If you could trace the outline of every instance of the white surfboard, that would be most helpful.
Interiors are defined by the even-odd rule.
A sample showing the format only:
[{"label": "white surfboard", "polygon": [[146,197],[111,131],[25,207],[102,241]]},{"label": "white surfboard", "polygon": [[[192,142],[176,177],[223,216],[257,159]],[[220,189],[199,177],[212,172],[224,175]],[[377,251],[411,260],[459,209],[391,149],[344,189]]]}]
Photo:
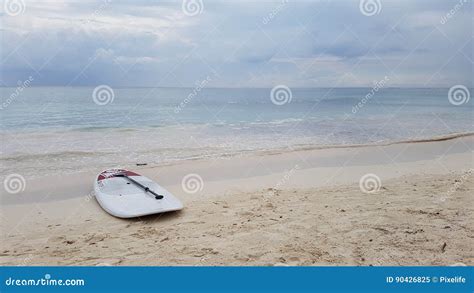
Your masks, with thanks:
[{"label": "white surfboard", "polygon": [[121,218],[129,218],[142,216],[159,213],[181,210],[183,207],[182,203],[173,195],[155,182],[148,178],[131,171],[123,169],[110,169],[102,172],[98,175],[94,182],[94,188],[95,196],[101,207],[111,215]]}]

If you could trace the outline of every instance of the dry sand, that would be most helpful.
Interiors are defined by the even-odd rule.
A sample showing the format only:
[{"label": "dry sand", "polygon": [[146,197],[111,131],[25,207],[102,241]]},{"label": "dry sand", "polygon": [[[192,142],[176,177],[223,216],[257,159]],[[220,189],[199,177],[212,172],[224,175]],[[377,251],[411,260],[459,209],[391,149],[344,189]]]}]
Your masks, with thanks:
[{"label": "dry sand", "polygon": [[[184,201],[184,211],[129,220],[118,219],[106,214],[89,194],[95,174],[79,173],[62,178],[44,178],[28,180],[25,192],[18,195],[2,195],[2,206],[0,260],[1,265],[437,265],[474,264],[473,201],[473,137],[464,137],[445,141],[410,143],[381,146],[315,150],[253,155],[223,159],[200,160],[153,168],[141,168],[140,172],[158,181]],[[180,182],[182,177],[190,172],[200,174],[204,180],[203,190],[195,194],[184,194]],[[381,180],[380,191],[364,194],[359,187],[359,179],[366,173],[376,174]]]}]

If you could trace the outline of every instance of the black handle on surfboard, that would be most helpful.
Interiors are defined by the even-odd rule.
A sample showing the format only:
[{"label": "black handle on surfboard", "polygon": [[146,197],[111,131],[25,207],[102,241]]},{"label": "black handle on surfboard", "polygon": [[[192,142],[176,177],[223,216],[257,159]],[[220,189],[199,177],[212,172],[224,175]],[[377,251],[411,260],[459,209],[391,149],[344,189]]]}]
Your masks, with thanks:
[{"label": "black handle on surfboard", "polygon": [[116,177],[123,177],[145,190],[145,192],[148,192],[154,195],[155,197],[155,199],[162,199],[164,196],[156,193],[150,189],[148,188],[150,187],[145,186],[131,178],[125,174],[117,174],[113,176]]}]

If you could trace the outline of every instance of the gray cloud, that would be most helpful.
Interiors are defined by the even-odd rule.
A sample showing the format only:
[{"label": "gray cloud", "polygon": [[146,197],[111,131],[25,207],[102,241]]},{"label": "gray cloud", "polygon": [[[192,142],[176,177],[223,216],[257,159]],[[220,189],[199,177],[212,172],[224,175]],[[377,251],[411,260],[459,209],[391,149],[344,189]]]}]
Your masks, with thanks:
[{"label": "gray cloud", "polygon": [[33,74],[37,85],[94,85],[105,83],[116,86],[192,86],[210,74],[217,73],[210,86],[235,86],[264,87],[282,83],[292,86],[312,87],[329,86],[371,86],[374,81],[390,75],[391,86],[450,86],[454,84],[473,86],[472,1],[467,2],[445,24],[440,21],[459,1],[381,1],[380,13],[370,17],[363,15],[359,9],[359,1],[269,2],[220,2],[203,0],[204,8],[202,13],[195,16],[188,16],[183,13],[180,1],[110,1],[26,3],[26,12],[18,16],[2,15],[1,84],[11,86]]}]

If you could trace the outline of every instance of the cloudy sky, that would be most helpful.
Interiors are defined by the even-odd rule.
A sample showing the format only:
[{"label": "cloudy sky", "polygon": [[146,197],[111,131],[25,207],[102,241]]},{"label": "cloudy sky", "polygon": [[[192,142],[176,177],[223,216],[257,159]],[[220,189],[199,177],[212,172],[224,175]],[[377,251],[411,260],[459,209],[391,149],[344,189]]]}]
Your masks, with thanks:
[{"label": "cloudy sky", "polygon": [[167,1],[59,1],[4,0],[0,16],[1,22],[1,86],[11,86],[33,75],[35,85],[90,86],[105,84],[113,86],[163,86],[188,87],[211,76],[213,87],[271,87],[279,83],[294,87],[371,86],[386,76],[390,77],[390,86],[412,87],[451,86],[455,84],[473,85],[473,0],[430,0],[406,1],[384,0],[342,1],[211,1],[203,0]]}]

